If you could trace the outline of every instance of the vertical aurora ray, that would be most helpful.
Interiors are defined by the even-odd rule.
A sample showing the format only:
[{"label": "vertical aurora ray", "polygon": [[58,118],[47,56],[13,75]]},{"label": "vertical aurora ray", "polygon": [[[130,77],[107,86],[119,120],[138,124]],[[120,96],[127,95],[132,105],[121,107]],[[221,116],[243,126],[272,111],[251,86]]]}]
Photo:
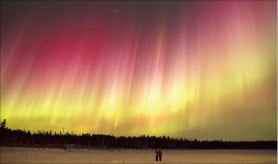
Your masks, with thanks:
[{"label": "vertical aurora ray", "polygon": [[277,74],[276,65],[276,1],[242,1],[152,2],[95,2],[2,2],[1,45],[1,119],[6,118],[9,127],[27,129],[32,131],[43,130],[61,131],[63,129],[77,133],[101,133],[117,135],[166,135],[189,138],[239,140],[276,139],[277,118],[276,107],[277,96],[276,91]]}]

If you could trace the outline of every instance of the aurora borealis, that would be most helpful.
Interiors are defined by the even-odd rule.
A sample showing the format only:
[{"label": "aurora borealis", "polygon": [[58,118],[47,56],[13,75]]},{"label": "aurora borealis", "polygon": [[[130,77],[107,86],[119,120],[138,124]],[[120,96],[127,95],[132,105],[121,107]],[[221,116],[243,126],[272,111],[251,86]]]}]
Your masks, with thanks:
[{"label": "aurora borealis", "polygon": [[276,140],[277,126],[277,85],[277,62],[276,1],[246,1],[121,1],[90,1],[51,1],[1,2],[1,120],[6,118],[9,128],[30,129],[33,133],[39,130],[66,131],[77,133],[99,133],[117,135],[163,135],[188,138],[236,140]]}]

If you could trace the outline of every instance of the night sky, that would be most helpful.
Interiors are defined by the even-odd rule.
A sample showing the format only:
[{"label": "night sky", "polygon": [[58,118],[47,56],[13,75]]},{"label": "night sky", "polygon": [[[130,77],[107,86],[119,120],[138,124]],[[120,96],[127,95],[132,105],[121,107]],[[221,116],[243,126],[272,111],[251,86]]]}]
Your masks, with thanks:
[{"label": "night sky", "polygon": [[277,128],[277,85],[277,32],[276,1],[227,1],[117,1],[80,1],[27,1],[1,2],[1,120],[6,117],[8,128],[30,130],[35,133],[39,130],[66,131],[77,133],[96,133],[116,135],[163,135],[167,136],[203,139],[242,140],[276,140]]}]

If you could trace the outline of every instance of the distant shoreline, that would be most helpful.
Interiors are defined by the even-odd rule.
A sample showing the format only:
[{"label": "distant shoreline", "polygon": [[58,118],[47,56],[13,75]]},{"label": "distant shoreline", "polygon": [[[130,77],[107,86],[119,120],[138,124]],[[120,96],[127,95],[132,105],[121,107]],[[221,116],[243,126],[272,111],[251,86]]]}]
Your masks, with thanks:
[{"label": "distant shoreline", "polygon": [[[65,149],[60,147],[42,147],[24,146],[0,146],[0,151],[1,153],[1,149],[11,148],[15,148],[15,149],[19,148],[26,149],[24,148],[37,149],[50,149],[67,150],[100,150],[115,151],[119,151],[124,150],[122,151],[129,150],[155,150],[155,148],[101,148],[93,147],[87,148],[83,147],[83,148],[74,147]],[[206,151],[221,150],[234,151],[243,150],[241,151],[247,150],[251,150],[249,151],[255,150],[253,151],[260,150],[278,150],[276,149],[255,149],[257,148],[251,149],[241,149],[233,148],[235,149],[224,148],[216,149],[218,148],[206,149],[174,149],[168,149],[166,148],[162,150],[167,150],[172,151],[170,150],[177,151],[195,151],[193,150],[200,151]]]},{"label": "distant shoreline", "polygon": [[206,149],[210,150],[213,149],[217,150],[224,149],[273,149],[273,150],[277,149],[277,141],[241,141],[205,140],[196,140],[198,139],[191,140],[184,138],[179,138],[179,139],[168,136],[148,136],[144,135],[138,136],[124,136],[116,137],[111,135],[93,134],[84,134],[80,135],[65,133],[40,132],[36,133],[31,133],[28,131],[20,130],[16,130],[10,129],[4,126],[1,126],[0,131],[0,146],[13,147],[21,147],[44,148],[53,148],[68,149],[72,148],[85,149],[100,149],[104,150],[117,149],[140,149],[144,150],[149,149],[154,149],[161,148],[159,149],[195,150]]}]

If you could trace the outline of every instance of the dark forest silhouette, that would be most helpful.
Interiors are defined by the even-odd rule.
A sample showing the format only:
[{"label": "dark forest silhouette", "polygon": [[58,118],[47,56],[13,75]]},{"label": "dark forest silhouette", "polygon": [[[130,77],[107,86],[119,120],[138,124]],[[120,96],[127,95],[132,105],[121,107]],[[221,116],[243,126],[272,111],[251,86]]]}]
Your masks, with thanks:
[{"label": "dark forest silhouette", "polygon": [[6,127],[6,120],[3,120],[1,124],[0,131],[0,146],[14,146],[33,147],[64,148],[64,149],[71,148],[83,148],[106,149],[120,148],[137,149],[145,149],[149,148],[154,149],[158,148],[165,149],[277,149],[277,141],[221,141],[223,140],[206,141],[190,140],[182,138],[178,139],[163,136],[161,137],[151,136],[147,136],[143,135],[138,137],[132,136],[134,137],[129,136],[127,137],[123,136],[117,137],[109,135],[93,134],[83,134],[81,135],[71,134],[67,132],[65,133],[54,133],[50,131],[33,133],[29,131],[19,130],[14,130]]}]

